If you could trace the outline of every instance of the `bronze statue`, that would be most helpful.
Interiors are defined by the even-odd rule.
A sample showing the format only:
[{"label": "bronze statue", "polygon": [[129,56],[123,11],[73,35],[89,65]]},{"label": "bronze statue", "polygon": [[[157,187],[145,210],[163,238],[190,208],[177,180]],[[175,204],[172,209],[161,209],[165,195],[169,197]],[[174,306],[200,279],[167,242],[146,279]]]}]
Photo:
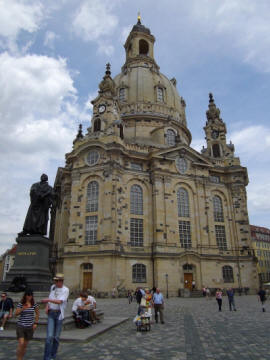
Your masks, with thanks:
[{"label": "bronze statue", "polygon": [[49,210],[52,206],[54,197],[54,192],[52,187],[48,183],[48,176],[45,174],[41,174],[41,181],[32,185],[30,191],[30,195],[31,203],[29,207],[23,228],[23,231],[18,235],[32,235],[36,234],[45,235],[47,234],[48,214]]}]

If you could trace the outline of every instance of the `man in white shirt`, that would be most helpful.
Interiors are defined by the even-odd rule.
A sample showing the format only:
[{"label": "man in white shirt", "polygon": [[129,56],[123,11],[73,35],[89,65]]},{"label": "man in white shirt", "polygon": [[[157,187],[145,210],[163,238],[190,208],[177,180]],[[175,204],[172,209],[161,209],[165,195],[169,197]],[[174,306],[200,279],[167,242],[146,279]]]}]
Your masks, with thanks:
[{"label": "man in white shirt", "polygon": [[87,305],[91,302],[88,299],[88,294],[85,292],[81,292],[80,295],[80,297],[75,300],[72,307],[72,312],[77,316],[81,316],[81,318],[85,324],[90,325],[91,325],[91,322],[89,320],[89,305]]},{"label": "man in white shirt", "polygon": [[49,297],[41,301],[46,304],[45,310],[48,315],[47,334],[44,353],[44,360],[50,360],[55,359],[59,344],[59,340],[62,327],[62,323],[64,318],[64,312],[69,294],[69,289],[63,285],[64,279],[64,274],[57,273],[54,278],[55,284],[51,286]]},{"label": "man in white shirt", "polygon": [[97,317],[96,312],[96,301],[94,297],[90,295],[89,295],[87,299],[86,306],[88,303],[89,308],[89,312],[90,318],[93,323],[96,323],[97,320],[99,323],[100,319]]}]

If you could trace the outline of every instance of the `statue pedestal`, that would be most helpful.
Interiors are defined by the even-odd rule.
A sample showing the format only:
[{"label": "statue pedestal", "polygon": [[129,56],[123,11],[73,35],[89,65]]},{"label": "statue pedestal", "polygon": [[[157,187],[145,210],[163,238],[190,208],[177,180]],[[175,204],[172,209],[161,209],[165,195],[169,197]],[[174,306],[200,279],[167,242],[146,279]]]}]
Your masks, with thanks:
[{"label": "statue pedestal", "polygon": [[49,238],[38,235],[23,235],[16,238],[17,247],[14,264],[6,276],[6,280],[1,283],[1,288],[6,290],[10,287],[12,280],[16,277],[25,277],[28,287],[35,291],[48,291],[52,282],[52,276],[49,267],[49,255],[52,242]]}]

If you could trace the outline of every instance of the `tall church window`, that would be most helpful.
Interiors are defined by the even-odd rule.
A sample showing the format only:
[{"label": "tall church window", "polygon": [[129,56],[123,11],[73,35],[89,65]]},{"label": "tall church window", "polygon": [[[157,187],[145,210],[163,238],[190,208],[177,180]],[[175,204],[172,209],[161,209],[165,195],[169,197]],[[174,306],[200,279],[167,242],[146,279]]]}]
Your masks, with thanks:
[{"label": "tall church window", "polygon": [[220,197],[218,196],[214,196],[213,199],[213,203],[214,217],[214,221],[217,222],[224,222],[224,218],[223,211],[222,201]]},{"label": "tall church window", "polygon": [[149,46],[147,41],[143,39],[140,39],[139,42],[139,54],[142,55],[148,55],[149,50]]},{"label": "tall church window", "polygon": [[125,138],[124,137],[123,126],[121,123],[119,126],[119,134],[121,139]]},{"label": "tall church window", "polygon": [[99,190],[99,186],[98,182],[94,181],[93,181],[89,183],[87,187],[87,192],[86,211],[89,212],[97,212],[98,210],[98,204]]},{"label": "tall church window", "polygon": [[216,239],[217,245],[220,250],[227,250],[227,243],[226,239],[225,226],[221,225],[215,225],[215,229]]},{"label": "tall church window", "polygon": [[166,141],[167,145],[172,146],[176,145],[175,144],[176,135],[174,131],[170,129],[168,129],[166,133]]},{"label": "tall church window", "polygon": [[124,88],[120,88],[119,93],[119,100],[120,102],[124,102],[126,99],[126,89]]},{"label": "tall church window", "polygon": [[92,245],[96,244],[97,238],[97,231],[98,217],[96,216],[87,216],[86,218],[85,237],[85,244],[88,245]]},{"label": "tall church window", "polygon": [[157,87],[157,101],[160,102],[164,102],[164,92],[163,88],[159,87]]},{"label": "tall church window", "polygon": [[146,281],[146,266],[143,264],[136,264],[132,266],[132,282],[135,283],[145,283]]},{"label": "tall church window", "polygon": [[101,122],[99,118],[95,120],[94,123],[94,132],[97,132],[101,130]]},{"label": "tall church window", "polygon": [[179,188],[177,193],[178,211],[178,216],[181,217],[189,217],[189,204],[188,191],[183,188]]},{"label": "tall church window", "polygon": [[131,214],[142,215],[143,213],[143,192],[142,188],[138,185],[134,185],[131,187],[130,196],[131,208],[130,212]]},{"label": "tall church window", "polygon": [[216,158],[221,156],[220,153],[220,148],[219,144],[214,144],[212,147],[213,153],[213,157],[214,157]]},{"label": "tall church window", "polygon": [[180,220],[179,223],[179,231],[180,243],[182,248],[191,248],[191,232],[190,221],[184,221]]},{"label": "tall church window", "polygon": [[143,245],[143,219],[135,218],[131,218],[130,221],[130,238],[131,246],[136,247],[142,247]]},{"label": "tall church window", "polygon": [[233,270],[231,266],[223,266],[222,270],[223,276],[224,283],[225,282],[234,282]]}]

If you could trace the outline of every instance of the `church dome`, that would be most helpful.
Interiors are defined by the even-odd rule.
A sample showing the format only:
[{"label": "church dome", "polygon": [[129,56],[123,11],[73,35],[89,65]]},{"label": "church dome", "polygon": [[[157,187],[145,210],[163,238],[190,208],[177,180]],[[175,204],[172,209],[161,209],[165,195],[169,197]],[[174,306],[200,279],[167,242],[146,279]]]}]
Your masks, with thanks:
[{"label": "church dome", "polygon": [[176,78],[170,80],[160,72],[159,67],[154,58],[154,46],[155,38],[151,33],[149,29],[142,25],[139,18],[138,23],[134,25],[124,45],[126,53],[126,60],[119,74],[114,79],[115,85],[123,120],[134,119],[142,120],[157,120],[156,126],[160,128],[161,124],[157,121],[162,121],[163,126],[167,126],[169,121],[174,122],[179,130],[177,133],[184,133],[185,142],[190,144],[191,138],[190,133],[186,126],[185,105],[185,101],[179,94],[176,87]]}]

